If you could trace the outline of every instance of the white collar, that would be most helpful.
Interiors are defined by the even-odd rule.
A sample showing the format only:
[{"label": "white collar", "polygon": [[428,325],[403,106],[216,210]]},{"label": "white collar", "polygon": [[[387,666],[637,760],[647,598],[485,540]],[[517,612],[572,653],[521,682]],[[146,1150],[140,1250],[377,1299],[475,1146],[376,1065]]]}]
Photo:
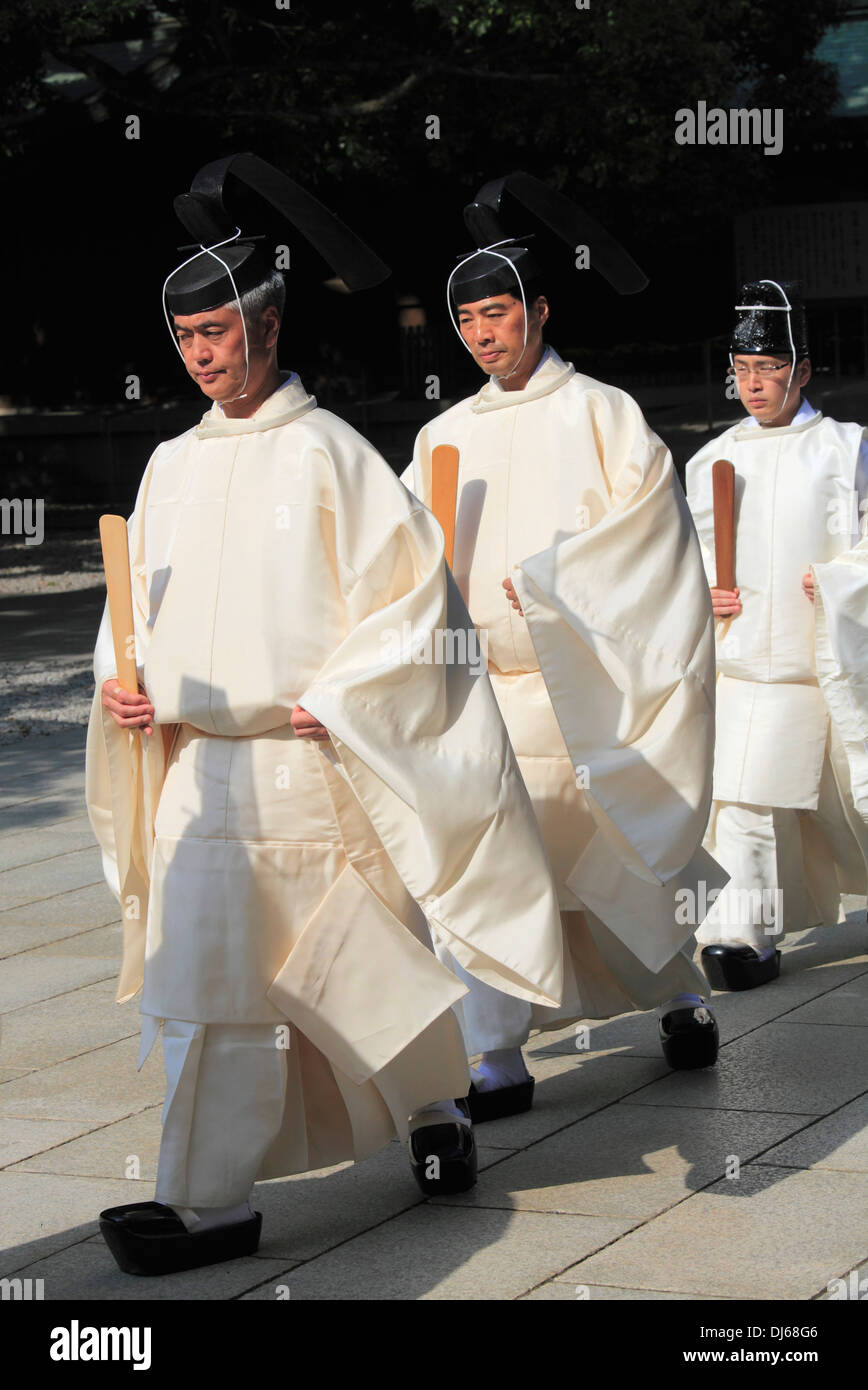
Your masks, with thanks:
[{"label": "white collar", "polygon": [[262,403],[251,417],[237,419],[226,417],[218,402],[214,402],[194,431],[197,437],[204,438],[261,432],[283,425],[315,408],[316,400],[306,392],[297,374],[290,373],[277,389]]},{"label": "white collar", "polygon": [[470,403],[470,409],[475,413],[485,413],[492,410],[514,407],[535,400],[556,390],[576,372],[571,363],[565,363],[551,347],[547,347],[524,389],[516,391],[508,391],[500,383],[497,377],[492,375]]},{"label": "white collar", "polygon": [[[300,385],[300,379],[296,372],[281,372],[281,376],[284,378],[275,392],[267,399],[273,401],[279,392],[297,381]],[[226,418],[224,409],[220,401],[213,404],[216,408],[214,412],[219,417]],[[254,414],[258,414],[265,402],[262,404]]]},{"label": "white collar", "polygon": [[[803,397],[798,411],[790,423],[790,427],[805,424],[819,414],[810,404],[805,397]],[[755,417],[749,416],[742,424],[743,429],[753,427],[760,429],[774,428],[773,424],[765,427]]]},{"label": "white collar", "polygon": [[[532,380],[552,355],[552,350],[550,345],[543,343],[543,351],[529,379]],[[500,391],[506,391],[507,388],[502,385],[502,378],[492,374],[489,378],[489,382],[492,387]]]}]

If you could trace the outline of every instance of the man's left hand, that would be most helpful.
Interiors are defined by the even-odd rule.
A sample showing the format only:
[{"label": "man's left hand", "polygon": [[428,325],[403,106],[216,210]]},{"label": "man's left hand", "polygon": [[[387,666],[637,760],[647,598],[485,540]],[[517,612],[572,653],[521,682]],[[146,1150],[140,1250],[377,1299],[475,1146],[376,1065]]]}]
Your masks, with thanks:
[{"label": "man's left hand", "polygon": [[330,736],[328,730],[322,725],[310,714],[300,706],[296,705],[292,712],[290,722],[297,736],[301,738],[311,738],[317,741],[323,741],[328,740]]},{"label": "man's left hand", "polygon": [[809,570],[802,578],[801,583],[802,590],[811,602],[814,602],[815,596],[815,590],[813,576]]}]

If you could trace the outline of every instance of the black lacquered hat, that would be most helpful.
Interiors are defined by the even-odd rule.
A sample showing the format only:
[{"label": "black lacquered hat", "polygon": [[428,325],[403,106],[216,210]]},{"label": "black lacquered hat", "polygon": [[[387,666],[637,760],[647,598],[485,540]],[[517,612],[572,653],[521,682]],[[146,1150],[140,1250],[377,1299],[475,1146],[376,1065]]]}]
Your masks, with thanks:
[{"label": "black lacquered hat", "polygon": [[553,271],[521,243],[530,237],[513,233],[508,224],[520,217],[522,224],[532,221],[572,248],[588,245],[591,264],[619,294],[636,294],[648,285],[647,277],[617,239],[583,208],[535,177],[519,170],[485,184],[464,211],[464,221],[479,250],[464,256],[450,277],[449,292],[454,307],[505,292],[521,295],[520,286],[537,293]]},{"label": "black lacquered hat", "polygon": [[746,355],[769,354],[791,356],[794,352],[796,361],[809,355],[805,308],[796,283],[765,279],[746,283],[741,287],[735,308],[738,317],[732,333],[731,353]]},{"label": "black lacquered hat", "polygon": [[195,314],[215,308],[257,286],[275,267],[269,256],[269,237],[281,242],[288,232],[297,231],[352,291],[373,287],[387,278],[391,271],[369,247],[320,201],[280,171],[252,153],[238,153],[208,164],[198,171],[188,192],[174,199],[175,212],[195,242],[184,249],[194,253],[168,277],[165,287],[166,308],[170,314]]}]

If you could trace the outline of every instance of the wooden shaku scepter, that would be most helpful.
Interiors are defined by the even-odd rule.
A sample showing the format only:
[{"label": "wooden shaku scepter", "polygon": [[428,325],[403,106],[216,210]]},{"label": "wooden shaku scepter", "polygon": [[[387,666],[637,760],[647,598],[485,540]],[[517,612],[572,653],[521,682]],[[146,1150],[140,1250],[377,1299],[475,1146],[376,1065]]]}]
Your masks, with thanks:
[{"label": "wooden shaku scepter", "polygon": [[127,524],[123,516],[104,514],[99,518],[99,527],[118,683],[126,691],[134,694],[138,692]]},{"label": "wooden shaku scepter", "polygon": [[[135,653],[134,625],[127,523],[122,516],[104,513],[99,520],[99,527],[118,683],[128,693],[139,693]],[[164,752],[167,758],[176,726],[163,725],[161,730]],[[143,741],[145,749],[149,746],[149,739]]]},{"label": "wooden shaku scepter", "polygon": [[712,474],[716,576],[716,587],[732,591],[735,587],[734,550],[734,468],[731,461],[720,459],[713,464]]},{"label": "wooden shaku scepter", "polygon": [[[716,570],[716,588],[735,590],[734,484],[734,469],[732,461],[720,459],[713,464],[712,475],[715,554]],[[728,625],[734,615],[730,615],[726,620]]]},{"label": "wooden shaku scepter", "polygon": [[432,455],[432,492],[431,510],[443,529],[445,540],[445,559],[451,570],[453,565],[459,457],[458,448],[450,445],[439,445],[434,448]]}]

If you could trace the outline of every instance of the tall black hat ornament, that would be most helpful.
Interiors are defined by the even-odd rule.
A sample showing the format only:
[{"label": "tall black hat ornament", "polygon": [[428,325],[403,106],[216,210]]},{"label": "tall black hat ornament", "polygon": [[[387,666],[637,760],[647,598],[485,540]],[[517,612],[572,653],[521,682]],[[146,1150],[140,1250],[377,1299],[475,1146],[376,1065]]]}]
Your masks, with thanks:
[{"label": "tall black hat ornament", "polygon": [[[480,250],[465,258],[450,278],[451,301],[455,304],[472,302],[507,290],[523,281],[529,285],[542,280],[542,272],[527,247],[514,244],[519,240],[505,226],[504,194],[514,199],[522,209],[569,246],[587,245],[590,249],[590,263],[619,294],[636,294],[647,286],[648,278],[617,239],[583,208],[537,178],[522,171],[514,172],[484,184],[464,212],[465,223]],[[495,247],[500,255],[492,254]]]},{"label": "tall black hat ornament", "polygon": [[[210,163],[198,171],[188,192],[174,199],[174,210],[201,250],[169,275],[164,291],[168,313],[193,314],[216,308],[263,281],[274,266],[265,255],[258,235],[265,224],[296,229],[352,291],[370,288],[384,281],[391,272],[378,256],[328,208],[289,177],[254,154],[241,152]],[[221,247],[219,257],[212,252]]]},{"label": "tall black hat ornament", "polygon": [[[163,309],[170,335],[183,360],[183,353],[174,332],[170,314],[190,315],[205,312],[232,301],[240,302],[241,295],[263,282],[275,266],[269,263],[259,244],[263,238],[252,233],[253,219],[274,223],[275,215],[282,233],[287,223],[300,232],[352,291],[373,287],[389,277],[389,269],[334,213],[299,185],[253,153],[232,155],[205,165],[195,176],[189,193],[177,196],[173,206],[184,227],[195,237],[200,249],[174,270],[163,284]],[[242,315],[246,368],[239,399],[245,397],[250,367],[247,328]]]}]

